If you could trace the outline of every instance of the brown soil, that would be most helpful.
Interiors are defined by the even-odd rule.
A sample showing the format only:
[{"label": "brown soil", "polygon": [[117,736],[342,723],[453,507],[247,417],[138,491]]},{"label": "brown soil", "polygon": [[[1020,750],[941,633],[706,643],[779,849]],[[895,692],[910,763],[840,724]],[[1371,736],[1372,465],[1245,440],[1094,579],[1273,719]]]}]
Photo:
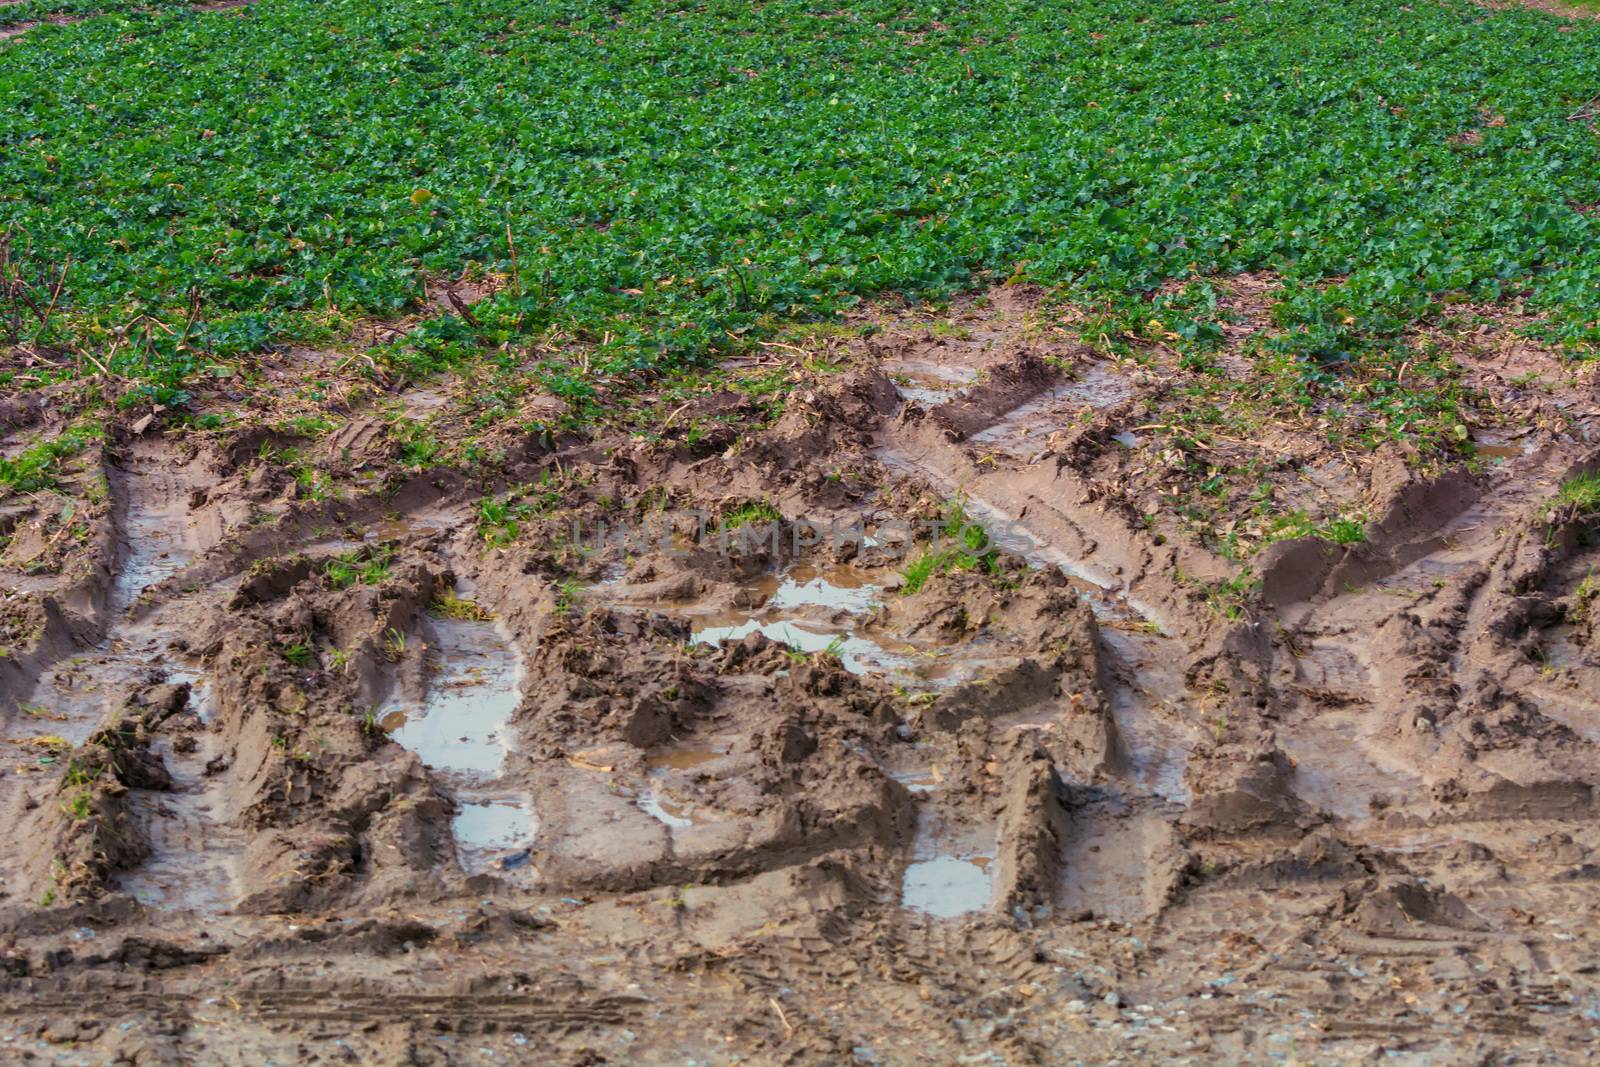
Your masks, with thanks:
[{"label": "brown soil", "polygon": [[[385,385],[326,390],[331,428],[199,435],[130,420],[76,462],[61,490],[83,509],[64,521],[54,493],[3,502],[0,801],[14,844],[0,883],[0,1037],[5,1057],[49,1062],[1048,1063],[1185,1058],[1195,1062],[1570,1059],[1590,1044],[1600,992],[1595,974],[1600,716],[1600,519],[1550,505],[1562,479],[1600,466],[1596,385],[1503,329],[1439,331],[1474,402],[1461,416],[1478,454],[1334,446],[1316,418],[1232,394],[1243,429],[1195,438],[1201,458],[1171,455],[1208,378],[1152,341],[1139,361],[1109,362],[1075,341],[1036,293],[1002,288],[941,315],[876,309],[871,325],[730,371],[806,366],[779,415],[737,390],[672,399],[653,436],[500,433],[493,466],[411,468],[386,428],[415,419],[451,450],[477,390]],[[912,574],[902,521],[945,522],[952,497],[996,538],[992,564]],[[1245,340],[1274,283],[1246,277],[1221,361],[1234,379],[1258,373]],[[1362,539],[1278,538],[1268,517],[1293,511],[1310,525],[1351,517]],[[598,528],[650,522],[651,543],[596,539]],[[10,447],[37,431],[40,412],[7,411]],[[859,520],[871,539],[832,541],[815,527]],[[1217,477],[1199,519],[1170,506]],[[316,459],[318,480],[296,473],[290,454]],[[754,502],[783,514],[773,540]]]},{"label": "brown soil", "polygon": [[1505,10],[1518,6],[1535,9],[1566,20],[1600,18],[1600,10],[1578,4],[1563,3],[1559,0],[1475,0],[1483,6],[1495,10]]}]

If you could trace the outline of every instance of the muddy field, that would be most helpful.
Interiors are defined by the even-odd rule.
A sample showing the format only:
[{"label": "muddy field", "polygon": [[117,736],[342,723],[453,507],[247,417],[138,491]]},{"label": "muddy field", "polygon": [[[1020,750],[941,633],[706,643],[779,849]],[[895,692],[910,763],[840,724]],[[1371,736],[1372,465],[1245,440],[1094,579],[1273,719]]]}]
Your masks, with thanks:
[{"label": "muddy field", "polygon": [[[1027,292],[1001,289],[940,315],[880,308],[846,328],[728,366],[725,384],[665,400],[653,433],[501,433],[481,463],[449,461],[469,426],[476,383],[369,382],[319,393],[316,422],[203,434],[123,419],[52,493],[18,494],[3,504],[0,805],[12,844],[0,880],[0,1060],[75,1063],[807,1063],[1328,1062],[1567,1062],[1591,1045],[1600,1008],[1595,915],[1600,903],[1594,788],[1600,773],[1600,516],[1557,500],[1560,486],[1600,465],[1597,379],[1488,327],[1446,339],[1473,403],[1460,416],[1474,446],[1443,458],[1338,446],[1313,418],[1203,435],[1186,454],[1161,432],[1194,411],[1198,372],[1167,362],[1098,359]],[[13,447],[52,423],[48,404],[5,409]],[[294,351],[268,372],[287,398],[320,357]],[[728,383],[788,374],[782,406]],[[1241,333],[1271,281],[1239,280]],[[390,433],[400,417],[441,445],[431,452]]]}]

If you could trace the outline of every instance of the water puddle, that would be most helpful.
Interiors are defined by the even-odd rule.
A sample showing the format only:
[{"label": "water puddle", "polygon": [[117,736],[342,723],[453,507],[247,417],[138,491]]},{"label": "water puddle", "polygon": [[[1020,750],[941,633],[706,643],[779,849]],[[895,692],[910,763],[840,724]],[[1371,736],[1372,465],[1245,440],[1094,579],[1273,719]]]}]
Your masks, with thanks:
[{"label": "water puddle", "polygon": [[173,684],[188,684],[190,688],[189,706],[196,714],[202,724],[209,726],[214,719],[214,703],[209,682],[195,671],[184,669],[170,669],[167,673],[167,681]]},{"label": "water puddle", "polygon": [[725,757],[728,753],[727,748],[704,746],[681,746],[646,757],[647,770],[653,774],[662,774],[695,770],[706,764],[714,762]]},{"label": "water puddle", "polygon": [[697,805],[674,795],[669,783],[676,777],[692,791],[692,781],[709,775],[708,767],[728,758],[731,748],[725,743],[709,743],[702,742],[677,745],[648,755],[645,760],[646,772],[649,782],[648,789],[634,799],[637,807],[671,830],[682,830],[716,821],[712,813]]},{"label": "water puddle", "polygon": [[891,652],[871,640],[849,633],[821,632],[803,627],[789,620],[765,622],[755,618],[737,624],[706,627],[694,630],[691,639],[694,644],[720,645],[727,642],[740,640],[752,633],[758,632],[798,653],[811,654],[827,652],[836,656],[845,670],[855,674],[888,673],[910,670],[912,663],[907,657]]},{"label": "water puddle", "polygon": [[[999,422],[972,436],[969,441],[973,446],[1024,460],[1030,459],[1041,450],[1051,434],[1067,430],[1076,423],[1090,418],[1095,411],[1130,399],[1135,393],[1134,385],[1110,364],[1096,363],[1085,371],[1081,378],[1055,386],[1036,399],[1018,407]],[[1132,447],[1138,443],[1132,434],[1114,435],[1118,441]]]},{"label": "water puddle", "polygon": [[935,408],[957,398],[962,391],[977,381],[978,371],[973,367],[914,360],[887,360],[881,367],[895,385],[903,401],[916,403]]},{"label": "water puddle", "polygon": [[892,773],[891,777],[913,793],[929,793],[939,789],[945,780],[936,767],[930,767],[923,769]]},{"label": "water puddle", "polygon": [[692,806],[678,801],[659,791],[652,791],[639,797],[637,803],[640,809],[659,821],[670,829],[681,830],[704,824],[709,820],[697,815]]},{"label": "water puddle", "polygon": [[760,577],[748,586],[761,601],[761,608],[691,613],[691,640],[693,644],[719,646],[758,632],[800,654],[832,653],[850,673],[908,673],[913,665],[907,650],[892,650],[880,642],[857,633],[851,620],[869,613],[881,600],[882,587],[863,571],[844,565],[822,568],[798,565],[782,575]]},{"label": "water puddle", "polygon": [[[432,638],[429,661],[437,666],[421,701],[397,697],[380,709],[380,720],[391,739],[417,754],[458,808],[452,826],[461,867],[468,873],[530,869],[530,850],[540,824],[530,797],[508,794],[498,781],[514,745],[510,720],[521,703],[522,662],[504,632],[493,622],[431,618]],[[457,589],[458,595],[468,595],[471,590]]]},{"label": "water puddle", "polygon": [[506,724],[520,703],[521,665],[493,623],[438,619],[434,621],[439,670],[430,683],[428,696],[420,706],[394,705],[381,712],[381,721],[392,738],[415,753],[431,768],[490,778],[498,775],[511,748]]},{"label": "water puddle", "polygon": [[945,779],[931,766],[924,772],[910,771],[905,777],[895,776],[916,792],[924,794],[917,804],[916,827],[910,858],[902,878],[901,905],[937,918],[951,918],[985,909],[992,903],[997,865],[992,829],[957,825],[948,821],[935,798]]},{"label": "water puddle", "polygon": [[1190,792],[1184,780],[1190,750],[1198,739],[1171,723],[1183,720],[1181,701],[1186,690],[1177,659],[1169,654],[1161,637],[1109,628],[1101,629],[1102,643],[1111,661],[1111,671],[1118,681],[1109,687],[1118,748],[1124,767],[1134,781],[1156,796],[1181,804],[1190,803]]},{"label": "water puddle", "polygon": [[134,818],[148,836],[151,852],[143,863],[118,875],[119,887],[144,904],[169,910],[214,913],[226,911],[239,896],[244,841],[230,825],[231,815],[220,778],[206,774],[208,764],[223,754],[223,743],[204,728],[213,718],[212,694],[201,678],[174,663],[173,643],[187,633],[181,605],[164,603],[147,612],[134,612],[150,588],[184,571],[197,547],[190,506],[193,479],[154,446],[136,445],[130,468],[107,471],[123,507],[118,526],[118,566],[106,594],[107,631],[95,649],[50,666],[21,706],[27,721],[39,731],[81,745],[133,694],[149,684],[190,682],[189,708],[200,720],[187,731],[159,730],[151,744],[172,777],[171,791],[131,790],[127,802]]},{"label": "water puddle", "polygon": [[1370,816],[1372,797],[1382,794],[1397,802],[1413,795],[1422,784],[1415,774],[1397,762],[1387,766],[1378,748],[1368,745],[1361,735],[1359,716],[1344,712],[1328,712],[1318,717],[1278,729],[1279,746],[1295,763],[1293,779],[1295,793],[1312,807],[1347,820],[1361,820]]},{"label": "water puddle", "polygon": [[527,862],[530,848],[539,828],[539,820],[530,803],[523,799],[498,798],[460,802],[452,825],[462,866],[469,874],[495,870],[512,870]]},{"label": "water puddle", "polygon": [[141,473],[119,472],[128,502],[119,533],[123,546],[120,564],[107,593],[108,626],[102,641],[90,652],[56,664],[41,676],[28,698],[19,702],[22,712],[41,724],[43,733],[57,735],[76,745],[84,742],[128,692],[146,681],[160,680],[168,645],[182,632],[182,621],[163,617],[159,612],[138,620],[129,619],[128,611],[148,588],[178,573],[188,564],[190,547],[183,535],[189,514],[187,485],[169,470]]},{"label": "water puddle", "polygon": [[1531,450],[1532,434],[1518,440],[1497,434],[1485,433],[1475,438],[1472,443],[1475,454],[1486,459],[1499,460],[1519,458],[1529,454]]},{"label": "water puddle", "polygon": [[865,576],[853,568],[840,566],[821,571],[800,565],[784,577],[764,605],[770,609],[792,609],[804,607],[818,607],[855,614],[865,614],[880,601],[881,587],[868,581]]},{"label": "water puddle", "polygon": [[148,509],[130,509],[125,525],[125,535],[128,540],[128,552],[112,586],[110,602],[113,619],[120,616],[146,588],[157,584],[176,574],[188,564],[188,557],[181,536],[189,511],[187,501],[169,501],[161,506]]},{"label": "water puddle", "polygon": [[992,900],[994,889],[993,858],[984,856],[961,856],[948,855],[911,863],[906,868],[902,890],[902,905],[939,918],[952,918],[987,908]]}]

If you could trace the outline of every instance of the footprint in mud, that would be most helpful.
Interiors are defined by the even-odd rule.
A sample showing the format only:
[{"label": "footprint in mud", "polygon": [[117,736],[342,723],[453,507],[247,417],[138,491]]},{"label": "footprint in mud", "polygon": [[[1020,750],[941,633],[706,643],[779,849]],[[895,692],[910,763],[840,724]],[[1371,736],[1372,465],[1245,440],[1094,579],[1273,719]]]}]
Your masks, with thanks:
[{"label": "footprint in mud", "polygon": [[682,801],[673,795],[671,783],[673,778],[700,771],[728,755],[728,746],[700,745],[680,745],[646,758],[648,789],[636,800],[639,808],[672,830],[683,830],[715,821],[707,812],[695,805]]},{"label": "footprint in mud", "polygon": [[978,377],[978,368],[964,365],[915,360],[888,360],[882,365],[903,401],[936,407],[957,398],[961,392],[975,383]]},{"label": "footprint in mud", "polygon": [[108,468],[115,495],[125,501],[119,532],[121,560],[106,596],[106,616],[110,622],[100,642],[92,649],[42,675],[20,707],[33,719],[48,726],[43,732],[78,745],[87,739],[131,688],[159,676],[166,649],[184,633],[183,622],[160,610],[135,620],[127,612],[149,588],[179,572],[188,564],[193,547],[188,531],[190,482],[180,473],[146,464],[139,471]]},{"label": "footprint in mud", "polygon": [[931,767],[924,771],[915,771],[894,776],[921,796],[917,803],[916,824],[909,860],[902,878],[901,905],[942,920],[988,909],[994,902],[997,849],[992,828],[961,825],[951,819],[937,806],[944,778]]},{"label": "footprint in mud", "polygon": [[433,648],[438,668],[422,701],[392,700],[379,716],[391,739],[417,754],[458,808],[452,827],[462,868],[469,873],[516,870],[527,866],[528,851],[539,829],[539,819],[530,798],[500,781],[507,756],[513,749],[509,722],[521,702],[522,661],[499,626],[488,621],[432,618]]},{"label": "footprint in mud", "polygon": [[207,774],[208,765],[223,754],[223,742],[205,728],[214,718],[211,693],[204,681],[184,671],[169,672],[169,682],[190,684],[188,708],[203,729],[173,736],[162,735],[153,748],[172,776],[171,792],[134,790],[129,804],[149,838],[150,856],[118,879],[119,887],[143,904],[167,910],[215,914],[229,911],[243,894],[240,878],[245,852],[244,836],[230,825],[223,780]]}]

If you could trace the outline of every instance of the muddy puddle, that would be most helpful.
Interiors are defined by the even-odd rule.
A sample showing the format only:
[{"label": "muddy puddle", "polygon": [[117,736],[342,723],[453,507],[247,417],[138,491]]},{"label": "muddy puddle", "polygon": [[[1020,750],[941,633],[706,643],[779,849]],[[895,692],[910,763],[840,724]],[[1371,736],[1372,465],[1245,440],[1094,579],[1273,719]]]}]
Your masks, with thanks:
[{"label": "muddy puddle", "polygon": [[186,631],[176,611],[160,609],[135,619],[129,610],[141,602],[147,589],[183,570],[192,555],[193,545],[187,534],[189,484],[167,470],[148,472],[119,471],[113,476],[117,493],[125,500],[120,527],[118,561],[106,598],[106,632],[98,644],[88,651],[51,665],[19,709],[40,735],[56,735],[75,745],[83,743],[134,687],[145,682],[161,680],[169,664],[168,647]]},{"label": "muddy puddle", "polygon": [[760,602],[760,608],[700,610],[678,607],[690,619],[692,644],[722,647],[758,633],[787,648],[798,658],[825,653],[835,656],[845,670],[856,675],[885,677],[913,692],[946,690],[1016,664],[1015,650],[989,634],[952,642],[898,633],[893,611],[880,616],[880,608],[894,605],[899,594],[889,588],[900,579],[894,568],[872,573],[848,566],[832,566],[820,570],[801,564],[780,575],[761,577],[742,587],[749,600]]},{"label": "muddy puddle", "polygon": [[993,856],[967,855],[942,855],[908,864],[903,881],[901,901],[904,906],[938,918],[954,918],[990,907],[994,893]]},{"label": "muddy puddle", "polygon": [[520,701],[521,665],[502,634],[492,623],[433,618],[430,648],[437,669],[428,680],[428,694],[421,703],[399,698],[378,713],[382,725],[392,739],[416,753],[429,768],[480,778],[497,777],[512,746],[507,723]]},{"label": "muddy puddle", "polygon": [[500,781],[509,755],[515,750],[510,720],[522,701],[523,663],[503,629],[494,622],[433,617],[424,628],[430,670],[422,697],[397,694],[377,714],[388,737],[416,754],[457,806],[453,826],[461,866],[469,873],[526,868],[527,853],[538,831],[539,820],[531,798]]},{"label": "muddy puddle", "polygon": [[1199,738],[1183,703],[1184,686],[1181,668],[1172,656],[1171,643],[1150,633],[1103,627],[1099,633],[1112,683],[1109,688],[1112,716],[1116,732],[1116,753],[1123,772],[1142,789],[1165,800],[1187,805],[1191,794],[1185,782],[1189,753]]},{"label": "muddy puddle", "polygon": [[709,820],[696,817],[692,806],[681,802],[660,791],[651,791],[638,798],[638,806],[645,812],[670,829],[681,830],[700,825]]},{"label": "muddy puddle", "polygon": [[936,805],[937,783],[925,791],[925,798],[919,801],[915,837],[901,883],[900,903],[905,907],[937,919],[952,919],[990,908],[995,896],[996,849],[991,830],[953,824]]},{"label": "muddy puddle", "polygon": [[645,759],[646,779],[635,800],[640,809],[670,830],[685,830],[719,821],[715,812],[691,799],[695,792],[692,782],[701,777],[719,777],[720,764],[728,758],[731,745],[724,743],[682,743],[651,753]]},{"label": "muddy puddle", "polygon": [[[244,894],[241,878],[245,845],[244,835],[229,823],[231,814],[221,778],[207,772],[210,765],[225,753],[220,739],[207,729],[181,734],[183,751],[171,736],[162,735],[153,746],[172,778],[172,791],[133,790],[130,807],[147,833],[151,853],[144,862],[120,875],[117,886],[144,905],[170,911],[216,914],[228,911]],[[188,710],[201,724],[209,724],[214,718],[209,690],[203,681],[183,672],[171,672],[170,680],[191,682]]]},{"label": "muddy puddle", "polygon": [[646,768],[653,775],[663,775],[675,772],[683,772],[699,770],[726,757],[729,750],[727,746],[698,745],[681,745],[651,755],[646,758]]},{"label": "muddy puddle", "polygon": [[458,802],[452,827],[462,868],[469,874],[493,871],[515,871],[528,866],[530,861],[529,849],[537,835],[540,823],[530,801],[525,798],[503,797]]},{"label": "muddy puddle", "polygon": [[[1135,395],[1135,386],[1113,363],[1093,363],[1078,378],[1054,385],[1037,398],[1015,409],[993,425],[973,435],[968,441],[974,448],[1001,453],[1020,460],[1030,460],[1043,449],[1052,434],[1061,433],[1092,417],[1095,411],[1129,400]],[[1114,440],[1126,447],[1136,447],[1139,441],[1133,433],[1124,431],[1114,435]]]},{"label": "muddy puddle", "polygon": [[171,777],[171,790],[130,789],[127,800],[129,815],[148,840],[149,854],[142,862],[117,874],[115,885],[141,903],[166,912],[224,913],[239,899],[244,839],[230,824],[232,813],[220,779],[208,771],[216,761],[226,762],[222,741],[208,729],[215,713],[210,686],[182,653],[194,631],[183,606],[151,599],[148,590],[185,570],[206,535],[191,508],[194,471],[169,462],[164,453],[137,445],[129,468],[108,474],[120,511],[117,562],[106,599],[104,636],[92,649],[49,666],[22,705],[21,729],[57,736],[77,746],[113,717],[121,715],[124,703],[139,690],[157,683],[188,684],[187,702],[156,732],[150,748]]},{"label": "muddy puddle", "polygon": [[940,919],[952,919],[987,909],[994,898],[997,850],[993,827],[983,824],[972,824],[954,816],[946,792],[952,781],[936,762],[928,761],[927,745],[917,744],[910,754],[910,760],[888,767],[888,774],[913,796],[915,825],[900,886],[899,901],[903,907]]},{"label": "muddy puddle", "polygon": [[888,376],[905,402],[935,407],[953,400],[979,380],[978,368],[959,364],[934,362],[923,360],[891,360],[883,363],[883,370]]},{"label": "muddy puddle", "polygon": [[769,621],[746,619],[740,623],[718,626],[704,626],[693,631],[693,643],[715,645],[737,641],[753,633],[758,632],[800,654],[811,655],[826,652],[837,657],[846,670],[856,674],[906,672],[912,664],[908,658],[891,652],[872,640],[847,632],[818,631],[803,621],[783,619]]},{"label": "muddy puddle", "polygon": [[944,776],[937,767],[932,765],[921,768],[892,772],[891,776],[913,794],[930,793],[940,788],[945,782]]},{"label": "muddy puddle", "polygon": [[174,484],[159,490],[142,488],[135,494],[136,502],[130,506],[125,523],[125,553],[112,587],[109,604],[113,619],[121,615],[136,601],[144,590],[178,573],[189,561],[191,549],[184,535],[190,509],[183,486]]},{"label": "muddy puddle", "polygon": [[1344,820],[1358,821],[1372,816],[1376,805],[1401,803],[1416,795],[1423,785],[1421,777],[1383,755],[1381,739],[1368,736],[1370,729],[1367,716],[1339,709],[1283,727],[1278,734],[1279,745],[1294,763],[1293,785],[1298,796],[1310,806]]},{"label": "muddy puddle", "polygon": [[760,602],[760,608],[703,610],[681,609],[691,620],[691,641],[698,645],[721,646],[738,641],[756,632],[802,656],[830,653],[852,674],[913,675],[916,649],[910,643],[896,642],[861,632],[866,618],[883,599],[882,577],[847,565],[818,569],[802,563],[781,574],[760,577],[744,586],[749,599]]},{"label": "muddy puddle", "polygon": [[1472,441],[1473,449],[1476,455],[1492,461],[1501,461],[1520,458],[1531,453],[1535,436],[1525,433],[1520,435],[1480,432]]}]

